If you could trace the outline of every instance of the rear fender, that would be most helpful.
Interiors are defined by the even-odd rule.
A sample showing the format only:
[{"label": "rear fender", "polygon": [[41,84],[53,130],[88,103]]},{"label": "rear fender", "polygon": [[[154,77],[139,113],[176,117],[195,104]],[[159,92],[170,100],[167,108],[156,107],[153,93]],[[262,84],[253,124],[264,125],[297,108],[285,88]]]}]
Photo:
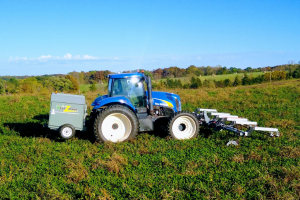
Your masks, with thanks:
[{"label": "rear fender", "polygon": [[114,104],[118,104],[122,105],[127,106],[133,110],[134,111],[136,111],[135,107],[134,107],[130,101],[130,100],[123,96],[115,96],[117,97],[112,97],[106,98],[102,100],[97,102],[94,106],[93,110],[98,109],[104,106],[108,106]]}]

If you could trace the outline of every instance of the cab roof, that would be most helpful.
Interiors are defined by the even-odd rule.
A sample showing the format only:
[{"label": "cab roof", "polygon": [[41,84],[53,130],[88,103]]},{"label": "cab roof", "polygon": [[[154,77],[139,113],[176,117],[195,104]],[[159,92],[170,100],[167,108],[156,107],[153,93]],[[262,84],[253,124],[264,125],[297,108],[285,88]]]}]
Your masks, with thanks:
[{"label": "cab roof", "polygon": [[125,78],[138,77],[142,77],[145,75],[142,73],[124,73],[120,74],[111,74],[107,76],[110,78],[114,78],[112,79],[119,78]]}]

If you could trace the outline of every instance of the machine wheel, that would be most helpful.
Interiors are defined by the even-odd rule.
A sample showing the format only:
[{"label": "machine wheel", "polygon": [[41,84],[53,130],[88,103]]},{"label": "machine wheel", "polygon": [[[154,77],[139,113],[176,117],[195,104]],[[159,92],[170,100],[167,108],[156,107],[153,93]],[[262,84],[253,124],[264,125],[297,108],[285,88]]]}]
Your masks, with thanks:
[{"label": "machine wheel", "polygon": [[122,142],[136,137],[139,127],[138,121],[134,112],[125,106],[117,105],[107,107],[100,112],[95,120],[94,127],[94,133],[97,141],[101,141]]},{"label": "machine wheel", "polygon": [[62,125],[59,129],[59,136],[63,139],[67,140],[68,139],[72,139],[70,138],[74,137],[75,133],[76,132],[74,127],[73,126],[69,124],[64,124],[66,125]]},{"label": "machine wheel", "polygon": [[189,139],[197,137],[197,136],[199,132],[199,124],[198,120],[194,114],[187,112],[178,112],[172,116],[168,124],[168,129],[169,133],[173,138],[182,140],[183,139]]}]

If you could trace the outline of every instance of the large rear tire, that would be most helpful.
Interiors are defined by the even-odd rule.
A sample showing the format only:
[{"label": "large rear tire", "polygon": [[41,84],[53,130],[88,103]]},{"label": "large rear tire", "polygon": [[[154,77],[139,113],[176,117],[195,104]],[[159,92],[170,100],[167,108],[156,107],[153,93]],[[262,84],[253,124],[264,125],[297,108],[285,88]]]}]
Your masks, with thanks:
[{"label": "large rear tire", "polygon": [[139,124],[135,114],[128,108],[124,106],[118,105],[115,105],[107,107],[100,112],[95,120],[94,125],[94,133],[97,141],[101,141],[106,142],[106,141],[117,142],[122,142],[131,139],[135,138],[138,133]]},{"label": "large rear tire", "polygon": [[197,117],[193,114],[188,112],[184,112],[180,111],[182,112],[175,113],[171,118],[168,124],[168,130],[170,135],[175,139],[183,140],[186,139],[196,138],[199,132],[199,123]]}]

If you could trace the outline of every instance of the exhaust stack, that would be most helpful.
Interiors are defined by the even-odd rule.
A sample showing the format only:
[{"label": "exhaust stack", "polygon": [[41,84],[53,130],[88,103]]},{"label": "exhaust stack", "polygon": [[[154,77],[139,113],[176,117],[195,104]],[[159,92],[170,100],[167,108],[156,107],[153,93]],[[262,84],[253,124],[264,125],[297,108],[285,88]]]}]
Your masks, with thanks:
[{"label": "exhaust stack", "polygon": [[148,97],[149,106],[150,114],[153,115],[154,115],[153,105],[152,90],[151,78],[148,76],[147,80],[148,84],[147,83]]}]

